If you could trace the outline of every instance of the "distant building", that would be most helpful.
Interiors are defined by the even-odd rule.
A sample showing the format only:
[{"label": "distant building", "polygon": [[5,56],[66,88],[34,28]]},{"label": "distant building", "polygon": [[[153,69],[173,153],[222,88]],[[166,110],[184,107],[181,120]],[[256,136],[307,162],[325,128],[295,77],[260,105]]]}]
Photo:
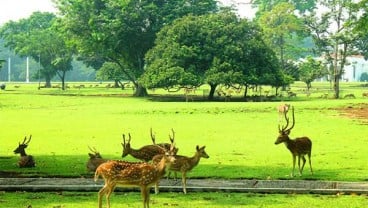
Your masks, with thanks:
[{"label": "distant building", "polygon": [[361,75],[364,73],[368,73],[368,60],[365,60],[363,56],[361,55],[357,55],[353,56],[348,56],[347,59],[347,63],[344,67],[344,72],[342,76],[342,80],[349,82],[350,81],[360,81]]}]

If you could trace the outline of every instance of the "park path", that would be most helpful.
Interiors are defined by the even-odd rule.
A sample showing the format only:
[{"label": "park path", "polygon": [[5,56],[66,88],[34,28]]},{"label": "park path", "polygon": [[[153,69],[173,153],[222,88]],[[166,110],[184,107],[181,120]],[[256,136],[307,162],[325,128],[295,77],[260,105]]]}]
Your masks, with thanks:
[{"label": "park path", "polygon": [[[236,192],[263,193],[301,193],[324,194],[368,194],[368,182],[352,182],[330,181],[296,180],[239,180],[217,179],[188,179],[187,184],[187,190],[190,192],[209,192],[213,191]],[[0,178],[0,191],[97,191],[103,186],[103,179],[101,179],[95,183],[92,178]],[[160,191],[163,192],[167,191],[176,192],[182,191],[181,180],[168,179],[163,179],[160,183]],[[131,188],[118,188],[117,191],[121,191],[125,190],[130,191],[139,189]]]}]

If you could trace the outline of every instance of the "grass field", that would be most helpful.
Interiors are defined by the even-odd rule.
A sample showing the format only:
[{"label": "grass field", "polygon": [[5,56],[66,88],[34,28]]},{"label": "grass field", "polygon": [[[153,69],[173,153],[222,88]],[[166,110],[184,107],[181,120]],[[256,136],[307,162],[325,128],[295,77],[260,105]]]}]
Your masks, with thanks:
[{"label": "grass field", "polygon": [[[24,175],[77,177],[86,174],[85,164],[88,158],[88,146],[97,148],[105,158],[120,159],[122,150],[122,134],[132,133],[132,147],[136,148],[151,143],[149,131],[151,126],[156,134],[156,142],[167,142],[172,127],[176,133],[176,144],[181,155],[194,155],[196,145],[205,145],[211,159],[202,159],[199,166],[190,173],[190,177],[235,178],[281,179],[288,178],[291,168],[291,155],[283,145],[275,146],[274,142],[278,134],[278,114],[275,108],[282,102],[184,102],[177,99],[163,101],[157,97],[135,98],[129,96],[130,90],[99,88],[69,89],[64,92],[58,89],[36,89],[36,85],[26,84],[12,88],[11,84],[0,95],[0,125],[2,130],[0,134],[0,164],[2,171],[14,171]],[[292,131],[291,137],[308,135],[313,141],[312,160],[315,172],[313,176],[307,170],[301,179],[358,181],[367,180],[367,134],[368,126],[360,121],[342,116],[337,108],[355,107],[367,102],[366,98],[357,96],[367,89],[357,84],[344,86],[342,93],[356,93],[357,99],[317,99],[318,94],[307,97],[301,95],[288,101],[295,107],[296,125]],[[27,152],[36,158],[37,167],[30,169],[19,169],[16,165],[18,157],[12,153],[18,143],[29,134],[33,136]],[[300,94],[303,86],[295,85],[292,89]],[[315,89],[321,91],[325,85]],[[126,160],[134,160],[129,156]]]},{"label": "grass field", "polygon": [[[342,83],[342,97],[346,94],[355,93],[356,99],[322,99],[320,95],[331,94],[328,84],[314,84],[313,93],[307,97],[302,83],[297,83],[290,89],[298,94],[296,98],[280,98],[271,102],[208,102],[203,100],[201,91],[197,91],[195,102],[185,102],[185,97],[178,97],[179,93],[162,96],[163,90],[149,91],[156,96],[141,98],[131,98],[131,89],[124,90],[101,87],[71,88],[65,91],[53,88],[37,90],[36,84],[15,84],[8,84],[5,91],[0,92],[0,177],[12,174],[23,176],[61,177],[90,177],[86,170],[85,165],[88,158],[88,146],[97,148],[105,158],[121,159],[122,147],[122,134],[132,133],[132,146],[136,148],[151,143],[149,131],[151,126],[156,134],[157,142],[167,142],[172,127],[176,133],[176,144],[181,155],[193,155],[196,145],[205,145],[210,158],[201,160],[200,165],[188,174],[191,178],[246,178],[269,179],[290,179],[291,163],[291,155],[283,145],[274,145],[278,132],[278,114],[276,108],[279,104],[287,102],[295,106],[296,126],[292,131],[291,137],[308,135],[313,141],[312,160],[315,174],[311,175],[307,166],[303,176],[292,179],[319,180],[368,181],[367,155],[368,129],[367,118],[355,119],[342,115],[341,109],[359,109],[365,107],[368,99],[361,96],[362,92],[367,92],[368,88],[359,83],[349,84]],[[165,193],[150,196],[152,207],[325,207],[368,207],[368,196],[343,195],[339,196],[317,195],[279,195],[228,193],[218,193],[190,193],[186,195],[175,193]],[[26,207],[30,205],[38,208],[55,207],[70,208],[95,207],[97,203],[97,193],[53,192],[48,193],[0,192],[0,207]],[[20,169],[16,165],[19,156],[12,153],[24,137],[32,134],[32,140],[26,152],[36,158],[36,168]],[[139,192],[120,193],[112,195],[112,207],[141,207],[141,201]],[[127,160],[135,160],[128,155]]]}]

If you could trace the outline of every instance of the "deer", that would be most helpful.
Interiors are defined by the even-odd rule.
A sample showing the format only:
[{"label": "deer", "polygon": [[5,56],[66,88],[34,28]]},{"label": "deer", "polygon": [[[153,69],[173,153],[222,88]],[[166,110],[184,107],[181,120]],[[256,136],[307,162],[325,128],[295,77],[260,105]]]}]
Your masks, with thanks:
[{"label": "deer", "polygon": [[[294,171],[295,173],[295,169],[296,157],[298,157],[298,165],[300,176],[302,175],[303,169],[306,162],[305,155],[309,156],[308,157],[311,174],[313,175],[313,173],[311,161],[312,141],[308,137],[304,136],[305,137],[300,137],[293,139],[289,139],[289,135],[291,131],[295,125],[295,122],[294,107],[291,107],[292,113],[292,123],[290,127],[288,127],[289,125],[289,119],[286,112],[284,113],[284,117],[286,121],[286,125],[280,127],[280,123],[279,126],[279,137],[278,135],[276,142],[275,140],[275,145],[279,144],[284,143],[291,153],[293,158],[293,167],[291,175],[293,177],[295,176]],[[300,160],[304,161],[303,162],[302,166],[300,166]]]},{"label": "deer", "polygon": [[123,149],[122,158],[123,158],[130,154],[130,155],[139,160],[145,161],[146,162],[151,161],[154,156],[160,154],[165,154],[165,149],[161,147],[158,145],[146,145],[140,148],[141,149],[135,149],[130,146],[131,137],[130,133],[128,134],[129,138],[127,141],[125,138],[125,134],[123,134],[123,141],[122,145]]},{"label": "deer", "polygon": [[103,159],[99,152],[94,148],[88,147],[92,153],[88,153],[89,157],[89,160],[88,160],[86,165],[88,173],[89,172],[95,172],[98,166],[102,164],[103,163],[108,161],[107,159]]},{"label": "deer", "polygon": [[285,113],[287,113],[289,110],[291,105],[289,104],[283,103],[285,104],[280,104],[277,108],[279,116],[279,123],[281,123],[281,120]]},{"label": "deer", "polygon": [[[191,171],[192,169],[198,165],[201,158],[209,158],[209,156],[206,152],[205,150],[205,146],[199,147],[197,144],[196,148],[196,152],[193,157],[189,157],[180,155],[174,155],[175,160],[173,164],[169,167],[169,171],[173,171],[175,175],[175,179],[176,177],[176,172],[181,172],[182,176],[182,181],[183,191],[186,195],[187,191],[186,188],[187,172]],[[162,159],[163,155],[156,155],[153,159],[153,163],[156,164]],[[155,185],[155,193],[157,194],[159,191],[159,180]],[[168,173],[168,177],[169,179],[170,172]]]},{"label": "deer", "polygon": [[150,195],[149,189],[159,181],[164,175],[167,168],[176,160],[173,156],[172,151],[167,151],[163,150],[165,153],[159,162],[155,164],[144,162],[137,162],[115,161],[109,161],[100,165],[96,170],[94,180],[96,183],[100,175],[104,180],[104,186],[99,190],[98,195],[98,204],[99,208],[102,208],[102,197],[106,195],[107,208],[110,208],[110,195],[114,190],[117,185],[124,186],[136,186],[140,188],[143,204],[143,208],[149,208],[149,201]]},{"label": "deer", "polygon": [[15,154],[20,154],[20,158],[18,162],[18,166],[21,168],[24,168],[35,167],[35,161],[32,155],[27,155],[25,151],[25,150],[30,142],[32,137],[32,135],[29,135],[31,136],[27,139],[26,135],[22,143],[19,142],[19,144],[17,148],[14,151]]}]

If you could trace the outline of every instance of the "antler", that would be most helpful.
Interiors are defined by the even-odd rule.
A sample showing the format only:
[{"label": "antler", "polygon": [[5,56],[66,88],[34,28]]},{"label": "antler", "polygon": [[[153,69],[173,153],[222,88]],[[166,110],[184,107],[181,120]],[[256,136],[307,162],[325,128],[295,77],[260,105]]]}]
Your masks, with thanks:
[{"label": "antler", "polygon": [[155,142],[155,135],[153,134],[152,127],[150,129],[150,133],[153,144],[157,144]]},{"label": "antler", "polygon": [[172,145],[173,144],[174,144],[175,135],[175,131],[172,129],[171,128],[172,133],[172,137],[169,133],[169,137]]},{"label": "antler", "polygon": [[31,140],[32,136],[31,134],[28,140],[27,139],[26,135],[22,143],[19,142],[19,145],[28,145]]},{"label": "antler", "polygon": [[286,107],[284,105],[284,116],[286,121],[286,125],[280,128],[280,124],[278,125],[279,129],[279,131],[283,132],[288,131],[290,131],[295,125],[295,121],[294,108],[293,106],[291,107],[292,111],[292,125],[289,129],[288,127],[289,123],[289,118],[287,116],[287,112],[289,111],[286,111]]},{"label": "antler", "polygon": [[89,150],[94,153],[96,154],[99,153],[94,146],[92,149],[90,146],[88,146]]}]

